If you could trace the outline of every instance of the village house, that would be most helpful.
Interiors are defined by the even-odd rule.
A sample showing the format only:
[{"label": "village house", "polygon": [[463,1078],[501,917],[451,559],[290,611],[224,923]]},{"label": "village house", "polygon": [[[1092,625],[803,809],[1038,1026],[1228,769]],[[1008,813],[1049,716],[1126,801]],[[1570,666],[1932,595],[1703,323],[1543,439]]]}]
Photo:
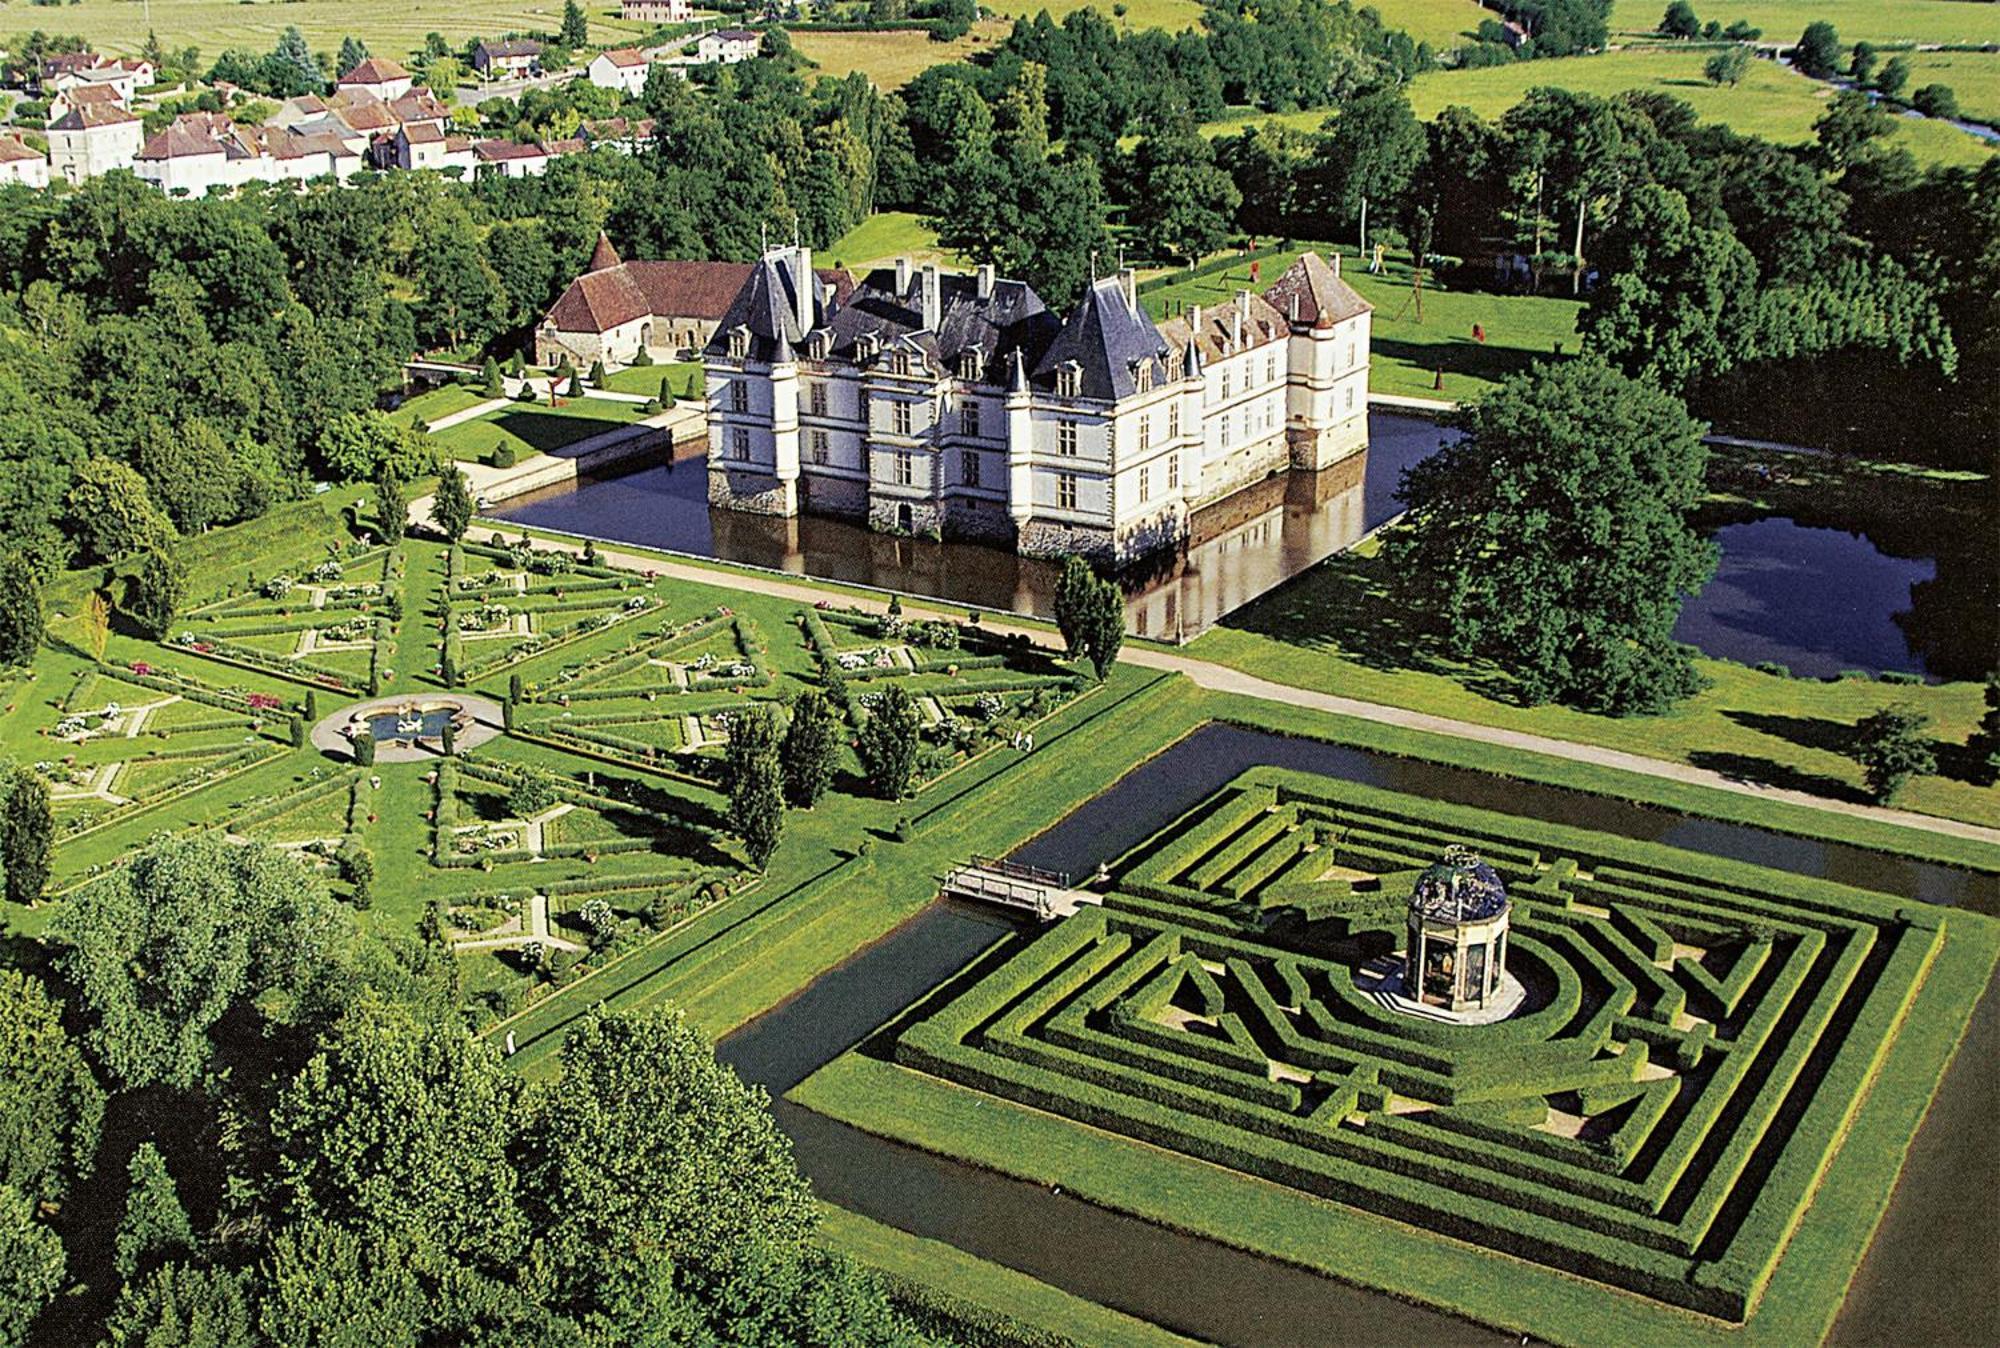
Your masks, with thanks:
[{"label": "village house", "polygon": [[115,87],[93,84],[74,84],[54,96],[49,103],[49,116],[51,120],[59,120],[73,109],[88,106],[128,107],[128,102]]},{"label": "village house", "polygon": [[[752,264],[704,261],[622,261],[608,239],[600,236],[588,270],[570,284],[538,325],[535,342],[537,363],[553,365],[565,359],[582,368],[601,358],[609,364],[630,364],[642,349],[658,361],[680,359],[705,347],[753,269]],[[852,288],[846,273],[826,268],[818,273],[821,282],[842,296]]]},{"label": "village house", "polygon": [[369,57],[338,77],[336,84],[338,90],[359,89],[373,94],[384,102],[392,101],[409,92],[414,85],[414,79],[406,69],[396,62],[387,58]]},{"label": "village house", "polygon": [[541,144],[520,142],[504,139],[478,141],[473,148],[478,173],[513,178],[537,177],[545,171],[551,158],[551,150]]},{"label": "village house", "polygon": [[42,58],[37,74],[37,92],[46,95],[54,91],[57,80],[66,75],[98,65],[101,59],[94,51],[80,51],[49,55]]},{"label": "village house", "polygon": [[50,182],[49,162],[45,156],[14,136],[0,136],[0,184],[17,184],[36,189],[46,188]]},{"label": "village house", "polygon": [[602,51],[593,58],[586,68],[586,76],[593,86],[635,96],[643,90],[652,64],[646,55],[637,49],[627,48]]},{"label": "village house", "polygon": [[691,0],[621,0],[621,18],[628,21],[656,24],[686,23],[692,19],[693,11]]},{"label": "village house", "polygon": [[111,170],[130,167],[145,141],[141,119],[123,107],[107,103],[74,107],[49,125],[50,165],[52,173],[73,186]]},{"label": "village house", "polygon": [[742,29],[720,29],[703,34],[696,43],[697,62],[703,64],[731,64],[755,58],[761,49],[761,38],[756,32]]},{"label": "village house", "polygon": [[482,40],[473,47],[471,64],[475,72],[484,79],[517,78],[537,74],[543,49],[541,43],[532,39],[518,38],[495,42]]},{"label": "village house", "polygon": [[861,518],[877,529],[994,540],[1034,555],[1084,554],[1124,561],[1183,540],[1191,512],[1283,468],[1324,469],[1365,449],[1370,306],[1339,277],[1338,263],[1307,253],[1262,298],[1242,291],[1229,303],[1156,324],[1139,303],[1131,271],[1096,281],[1066,318],[1048,309],[1031,288],[982,268],[970,276],[900,263],[869,274],[845,301],[812,272],[808,249],[775,249],[758,262],[703,352],[708,398],[710,503],[784,517],[805,511]]},{"label": "village house", "polygon": [[304,182],[329,176],[344,181],[363,166],[363,160],[340,138],[331,133],[235,126],[225,114],[186,114],[148,140],[135,158],[133,168],[138,177],[172,196],[201,197],[216,189],[232,189],[250,182]]},{"label": "village house", "polygon": [[582,134],[592,148],[614,149],[624,153],[634,153],[651,143],[655,128],[655,121],[651,118],[630,119],[621,116],[584,123],[581,129]]}]

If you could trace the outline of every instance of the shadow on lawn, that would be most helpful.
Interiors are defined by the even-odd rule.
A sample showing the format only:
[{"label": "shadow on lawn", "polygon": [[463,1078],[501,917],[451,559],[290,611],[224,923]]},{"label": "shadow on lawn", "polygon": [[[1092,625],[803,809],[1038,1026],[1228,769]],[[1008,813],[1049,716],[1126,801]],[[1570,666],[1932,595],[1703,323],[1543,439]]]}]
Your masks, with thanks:
[{"label": "shadow on lawn", "polygon": [[1475,342],[1467,334],[1442,342],[1422,343],[1385,337],[1378,331],[1371,340],[1371,349],[1374,355],[1402,361],[1421,369],[1442,371],[1445,377],[1444,395],[1453,394],[1451,380],[1454,375],[1497,381],[1525,372],[1536,362],[1552,358],[1554,353]]},{"label": "shadow on lawn", "polygon": [[523,408],[507,410],[496,415],[488,424],[521,440],[538,452],[551,453],[592,437],[621,428],[627,424],[623,421],[577,416],[567,416],[557,412]]},{"label": "shadow on lawn", "polygon": [[1254,633],[1290,645],[1312,649],[1336,648],[1343,656],[1374,669],[1450,674],[1463,678],[1464,668],[1444,659],[1439,634],[1418,622],[1382,578],[1379,558],[1340,552],[1225,618],[1221,626]]},{"label": "shadow on lawn", "polygon": [[1715,772],[1731,780],[1802,792],[1830,799],[1871,804],[1870,798],[1854,786],[1826,775],[1810,772],[1755,755],[1696,749],[1688,754],[1688,761],[1694,766]]}]

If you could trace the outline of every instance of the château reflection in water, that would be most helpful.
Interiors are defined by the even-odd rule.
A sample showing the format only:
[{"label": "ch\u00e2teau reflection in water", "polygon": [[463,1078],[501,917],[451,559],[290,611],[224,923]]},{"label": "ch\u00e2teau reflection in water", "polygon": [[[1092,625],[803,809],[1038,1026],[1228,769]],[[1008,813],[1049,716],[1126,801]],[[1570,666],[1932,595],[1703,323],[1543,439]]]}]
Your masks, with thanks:
[{"label": "ch\u00e2teau reflection in water", "polygon": [[[783,520],[708,507],[705,457],[698,451],[615,477],[590,479],[505,502],[490,514],[508,521],[1034,616],[1050,617],[1059,566],[978,543],[889,536],[843,520],[807,515]],[[1365,452],[1319,472],[1284,471],[1195,512],[1186,546],[1136,564],[1120,577],[1127,591],[1129,632],[1165,640],[1189,639],[1291,577],[1355,542],[1395,515],[1394,491],[1403,469],[1435,450],[1448,433],[1422,417],[1376,412],[1370,418],[1371,443]]]}]

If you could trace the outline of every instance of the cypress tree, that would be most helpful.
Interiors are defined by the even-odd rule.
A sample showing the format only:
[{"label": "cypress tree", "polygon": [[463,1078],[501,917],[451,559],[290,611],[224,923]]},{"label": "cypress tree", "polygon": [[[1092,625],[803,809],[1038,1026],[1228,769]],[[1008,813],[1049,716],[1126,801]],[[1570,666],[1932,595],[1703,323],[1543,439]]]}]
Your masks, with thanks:
[{"label": "cypress tree", "polygon": [[804,692],[794,702],[781,751],[785,795],[790,805],[810,810],[826,791],[833,778],[839,750],[839,717],[825,696],[815,692]]},{"label": "cypress tree", "polygon": [[731,797],[731,818],[754,867],[764,870],[782,835],[785,803],[778,726],[773,708],[765,703],[738,712],[731,727],[725,762]]},{"label": "cypress tree", "polygon": [[161,1153],[152,1142],[142,1142],[132,1156],[128,1170],[130,1178],[124,1213],[115,1236],[114,1263],[121,1276],[128,1281],[173,1255],[190,1249],[194,1242],[194,1230]]},{"label": "cypress tree", "polygon": [[883,797],[894,800],[909,795],[913,789],[920,743],[921,719],[911,695],[897,683],[891,683],[861,726],[856,744],[870,784]]},{"label": "cypress tree", "polygon": [[660,388],[658,396],[658,402],[663,409],[672,408],[675,404],[675,399],[670,386],[669,376],[663,375],[660,382]]},{"label": "cypress tree", "polygon": [[4,860],[6,896],[10,902],[26,905],[40,901],[49,875],[55,825],[49,793],[41,779],[26,772],[16,772],[6,801],[4,818],[0,818],[0,860]]},{"label": "cypress tree", "polygon": [[601,389],[605,388],[606,372],[602,358],[593,361],[589,374],[589,380],[591,385],[596,388]]},{"label": "cypress tree", "polygon": [[365,767],[372,766],[375,762],[375,753],[376,747],[373,735],[365,730],[353,736],[352,747],[356,764]]},{"label": "cypress tree", "polygon": [[33,661],[43,638],[46,620],[40,587],[32,568],[20,554],[9,554],[0,560],[0,665],[27,665]]}]

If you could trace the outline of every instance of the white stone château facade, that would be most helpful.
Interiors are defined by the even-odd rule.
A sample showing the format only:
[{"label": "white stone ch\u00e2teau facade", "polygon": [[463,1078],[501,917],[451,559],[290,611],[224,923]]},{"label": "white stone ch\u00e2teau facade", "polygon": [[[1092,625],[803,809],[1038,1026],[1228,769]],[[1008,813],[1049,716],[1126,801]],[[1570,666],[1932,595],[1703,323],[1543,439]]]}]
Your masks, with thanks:
[{"label": "white stone ch\u00e2teau facade", "polygon": [[1183,540],[1190,512],[1288,466],[1319,470],[1365,449],[1371,307],[1317,254],[1306,254],[1261,297],[1242,291],[1228,304],[1154,323],[1139,303],[1130,271],[1096,282],[1066,320],[1050,311],[1030,287],[981,268],[974,276],[900,263],[871,273],[845,299],[812,270],[809,249],[783,247],[763,256],[704,350],[708,401],[710,502],[722,507],[787,517],[805,511],[861,518],[877,529],[1004,542],[1034,556],[1080,553],[1120,563]]}]

